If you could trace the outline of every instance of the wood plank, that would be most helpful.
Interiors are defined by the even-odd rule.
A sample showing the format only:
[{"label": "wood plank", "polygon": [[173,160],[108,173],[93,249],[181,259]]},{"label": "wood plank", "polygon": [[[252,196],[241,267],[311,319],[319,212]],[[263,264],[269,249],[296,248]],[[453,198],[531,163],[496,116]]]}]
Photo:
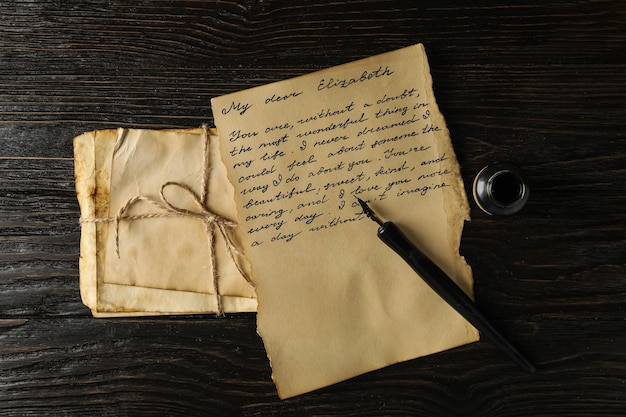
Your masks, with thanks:
[{"label": "wood plank", "polygon": [[[124,320],[58,319],[51,320],[13,319],[0,321],[2,351],[0,358],[2,400],[0,406],[3,415],[21,415],[26,410],[49,415],[84,412],[97,416],[113,411],[117,415],[207,415],[265,415],[277,412],[288,415],[296,415],[306,410],[325,415],[494,415],[517,416],[530,414],[539,416],[585,414],[600,415],[623,396],[622,384],[626,374],[626,357],[622,349],[614,349],[626,342],[623,323],[618,321],[540,320],[532,326],[517,326],[511,322],[497,322],[502,328],[525,327],[524,335],[513,337],[513,341],[529,351],[539,370],[536,376],[528,377],[488,342],[483,341],[450,351],[392,366],[310,394],[279,402],[275,394],[261,340],[256,334],[253,315],[238,315],[225,318]],[[588,336],[572,338],[573,333]]]},{"label": "wood plank", "polygon": [[[623,415],[626,404],[625,312],[626,171],[626,9],[623,2],[589,0],[488,2],[359,0],[350,2],[229,0],[223,1],[76,0],[71,2],[2,0],[0,10],[0,414],[8,416],[39,415],[371,415],[488,416]],[[96,320],[81,303],[78,288],[79,212],[73,184],[72,137],[89,130],[122,127],[156,128],[193,127],[212,122],[211,97],[287,78],[420,42],[426,44],[438,102],[450,129],[469,196],[474,175],[485,165],[500,159],[518,164],[530,179],[531,199],[521,214],[505,218],[489,217],[472,204],[472,221],[465,226],[461,251],[474,269],[477,302],[497,324],[538,366],[538,373],[527,377],[487,341],[396,365],[299,397],[279,402],[253,314]]]}]

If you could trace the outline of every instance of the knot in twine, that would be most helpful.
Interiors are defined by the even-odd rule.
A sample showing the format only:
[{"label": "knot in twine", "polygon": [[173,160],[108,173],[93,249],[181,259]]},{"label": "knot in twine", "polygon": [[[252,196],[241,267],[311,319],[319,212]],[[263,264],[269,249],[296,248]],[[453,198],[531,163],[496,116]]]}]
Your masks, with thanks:
[{"label": "knot in twine", "polygon": [[[232,240],[229,230],[236,229],[237,223],[227,218],[214,213],[205,206],[208,198],[208,187],[209,165],[208,160],[209,148],[207,127],[203,126],[204,131],[205,147],[203,184],[202,188],[203,192],[202,198],[189,186],[180,182],[168,181],[162,185],[159,192],[162,201],[143,195],[137,195],[129,199],[120,209],[115,219],[107,218],[81,219],[81,222],[114,222],[116,256],[120,258],[120,222],[154,218],[179,217],[195,218],[201,220],[205,226],[210,254],[210,261],[212,273],[213,288],[216,296],[218,315],[224,314],[218,280],[218,275],[216,265],[215,248],[216,232],[220,233],[224,240],[228,254],[239,272],[249,285],[254,288],[254,284],[246,273],[241,268],[235,256],[244,256]],[[177,206],[167,198],[164,191],[169,187],[176,187],[188,194],[195,206],[193,210]],[[131,208],[143,202],[148,203],[159,211],[155,212],[136,214],[128,214]]]},{"label": "knot in twine", "polygon": [[[115,232],[116,252],[118,257],[120,256],[119,249],[119,225],[120,221],[125,220],[132,221],[141,219],[171,217],[187,217],[196,218],[202,220],[205,225],[209,239],[210,246],[211,248],[216,228],[220,231],[228,246],[234,254],[243,255],[236,247],[226,230],[226,228],[234,229],[237,224],[230,220],[214,213],[205,207],[200,198],[190,187],[185,184],[177,182],[169,181],[162,185],[159,192],[162,202],[156,200],[148,196],[138,195],[131,198],[120,209],[114,220],[115,228]],[[196,211],[183,208],[175,205],[165,196],[164,191],[168,186],[175,186],[184,191],[190,196],[196,207]],[[146,202],[150,204],[161,211],[157,213],[148,213],[132,215],[127,213],[131,208],[141,202]]]}]

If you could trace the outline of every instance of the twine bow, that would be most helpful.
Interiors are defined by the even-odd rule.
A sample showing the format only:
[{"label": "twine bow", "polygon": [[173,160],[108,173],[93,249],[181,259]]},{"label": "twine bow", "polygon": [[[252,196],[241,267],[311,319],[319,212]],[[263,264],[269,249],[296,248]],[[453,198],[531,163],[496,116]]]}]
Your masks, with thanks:
[{"label": "twine bow", "polygon": [[[241,268],[235,256],[244,254],[237,248],[228,230],[233,230],[237,225],[234,221],[218,215],[207,208],[209,169],[209,139],[207,126],[203,126],[204,148],[204,172],[202,184],[202,196],[200,196],[189,186],[179,182],[169,181],[163,184],[159,191],[161,201],[145,195],[137,195],[129,199],[120,209],[115,219],[107,218],[81,219],[81,222],[113,222],[115,233],[115,247],[118,258],[120,257],[120,222],[154,218],[179,217],[196,218],[204,223],[209,247],[213,286],[216,298],[218,315],[224,314],[219,288],[215,250],[216,232],[220,233],[224,240],[228,254],[239,272],[249,285],[254,288],[254,284],[248,276]],[[188,194],[194,204],[194,211],[174,205],[164,194],[167,187],[176,187]],[[136,214],[129,214],[131,208],[143,202],[148,203],[158,210],[154,212]]]}]

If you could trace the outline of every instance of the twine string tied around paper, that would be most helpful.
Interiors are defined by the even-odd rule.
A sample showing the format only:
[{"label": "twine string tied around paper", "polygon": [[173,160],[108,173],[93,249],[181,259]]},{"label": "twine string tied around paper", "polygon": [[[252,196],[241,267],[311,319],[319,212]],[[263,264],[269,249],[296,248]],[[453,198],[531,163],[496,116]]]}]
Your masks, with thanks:
[{"label": "twine string tied around paper", "polygon": [[[223,315],[224,313],[218,279],[217,266],[215,254],[215,246],[216,236],[218,232],[224,240],[228,255],[241,275],[253,289],[254,284],[245,271],[243,271],[236,257],[243,255],[232,239],[230,230],[235,229],[237,225],[234,221],[216,214],[207,208],[209,171],[209,138],[207,126],[203,126],[204,148],[204,167],[202,185],[202,196],[200,196],[189,186],[180,182],[170,181],[163,184],[159,191],[161,202],[147,195],[137,195],[130,198],[120,209],[115,218],[103,218],[81,219],[81,222],[91,222],[95,223],[110,222],[114,223],[116,255],[120,258],[120,223],[125,220],[130,222],[143,219],[174,217],[196,218],[202,221],[205,227],[210,255],[210,265],[212,272],[213,289],[216,297],[218,315]],[[165,190],[169,187],[175,187],[183,191],[190,197],[194,204],[194,210],[177,206],[166,197]],[[133,214],[129,213],[132,208],[141,203],[147,203],[156,208],[156,212]]]}]

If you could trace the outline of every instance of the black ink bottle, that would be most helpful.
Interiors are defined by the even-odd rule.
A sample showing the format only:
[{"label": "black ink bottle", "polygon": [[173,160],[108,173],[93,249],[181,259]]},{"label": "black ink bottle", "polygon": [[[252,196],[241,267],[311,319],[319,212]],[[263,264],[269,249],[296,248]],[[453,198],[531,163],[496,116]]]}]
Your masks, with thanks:
[{"label": "black ink bottle", "polygon": [[523,174],[516,166],[506,163],[494,163],[483,168],[477,175],[474,181],[473,188],[473,192],[474,198],[478,206],[486,213],[492,215],[510,215],[516,213],[522,209],[528,201],[529,195],[529,188],[526,180]]}]

